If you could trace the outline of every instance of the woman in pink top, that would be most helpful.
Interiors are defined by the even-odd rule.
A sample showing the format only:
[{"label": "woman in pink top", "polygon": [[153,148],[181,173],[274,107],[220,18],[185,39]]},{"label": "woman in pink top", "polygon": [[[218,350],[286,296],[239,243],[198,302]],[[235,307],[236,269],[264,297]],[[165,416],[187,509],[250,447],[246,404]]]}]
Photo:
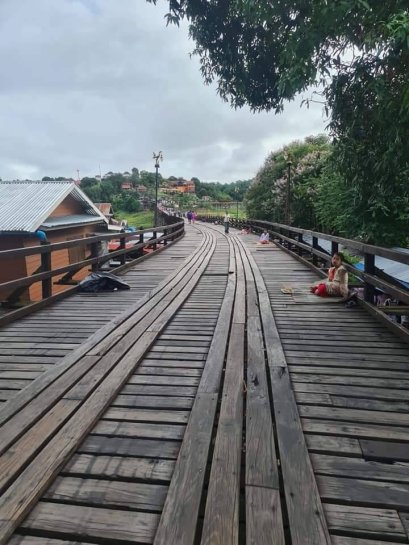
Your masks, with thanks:
[{"label": "woman in pink top", "polygon": [[337,296],[348,297],[348,273],[343,264],[343,256],[339,253],[334,253],[331,260],[332,267],[328,271],[328,281],[320,281],[310,288],[311,292],[318,296],[324,297],[327,296]]}]

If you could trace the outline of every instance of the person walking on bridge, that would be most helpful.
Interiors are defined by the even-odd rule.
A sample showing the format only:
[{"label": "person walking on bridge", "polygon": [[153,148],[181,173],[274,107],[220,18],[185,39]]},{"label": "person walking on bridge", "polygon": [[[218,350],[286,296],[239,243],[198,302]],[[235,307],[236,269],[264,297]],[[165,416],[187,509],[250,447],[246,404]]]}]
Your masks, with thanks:
[{"label": "person walking on bridge", "polygon": [[230,216],[226,210],[223,222],[224,223],[225,233],[226,234],[230,233],[229,232]]}]

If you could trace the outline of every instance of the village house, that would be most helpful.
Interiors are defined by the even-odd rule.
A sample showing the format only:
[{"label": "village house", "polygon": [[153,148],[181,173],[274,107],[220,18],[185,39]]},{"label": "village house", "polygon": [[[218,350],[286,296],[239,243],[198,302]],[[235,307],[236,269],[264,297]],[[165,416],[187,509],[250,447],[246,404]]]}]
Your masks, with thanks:
[{"label": "village house", "polygon": [[162,188],[162,191],[166,193],[184,193],[195,194],[195,186],[194,182],[181,179],[176,180],[169,180],[167,187]]},{"label": "village house", "polygon": [[109,224],[114,214],[112,204],[110,203],[94,203],[95,205],[101,213],[105,216],[108,221]]},{"label": "village house", "polygon": [[[27,181],[23,182],[0,182],[0,251],[39,245],[46,242],[53,243],[78,239],[107,231],[108,220],[79,188],[72,182],[40,182]],[[0,269],[0,283],[25,277],[40,271],[41,263],[40,254],[3,260]],[[77,246],[52,252],[51,268],[56,269],[85,259],[89,253],[87,246]],[[20,301],[37,301],[41,299],[41,283],[37,282],[17,295]],[[66,285],[57,284],[61,277],[53,277],[52,294],[57,293],[66,289]],[[85,267],[75,275],[75,280],[80,280],[90,273]],[[0,301],[10,299],[12,293],[0,290]]]}]

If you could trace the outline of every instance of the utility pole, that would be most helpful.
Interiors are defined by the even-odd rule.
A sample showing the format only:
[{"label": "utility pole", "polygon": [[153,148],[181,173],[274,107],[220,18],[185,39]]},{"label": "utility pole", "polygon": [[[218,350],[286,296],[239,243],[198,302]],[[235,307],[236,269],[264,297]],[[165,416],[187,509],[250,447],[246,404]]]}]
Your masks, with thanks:
[{"label": "utility pole", "polygon": [[236,219],[238,222],[238,214],[239,216],[238,209],[239,205],[238,200],[238,189],[237,187],[233,190],[235,191],[236,201]]},{"label": "utility pole", "polygon": [[154,151],[153,156],[153,158],[155,161],[156,176],[155,177],[155,200],[154,221],[154,227],[158,227],[158,171],[160,166],[159,162],[163,160],[163,156],[162,151],[160,151],[156,155]]},{"label": "utility pole", "polygon": [[287,177],[286,198],[285,220],[286,225],[290,225],[290,200],[291,178],[291,170],[292,162],[288,157],[287,162]]}]

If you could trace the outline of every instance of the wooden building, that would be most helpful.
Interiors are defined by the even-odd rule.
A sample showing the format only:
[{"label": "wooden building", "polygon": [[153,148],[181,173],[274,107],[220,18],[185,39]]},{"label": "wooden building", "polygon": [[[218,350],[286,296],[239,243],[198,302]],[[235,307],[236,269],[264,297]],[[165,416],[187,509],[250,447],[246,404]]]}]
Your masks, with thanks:
[{"label": "wooden building", "polygon": [[161,190],[166,193],[184,193],[195,194],[195,186],[194,182],[183,179],[176,180],[172,180],[168,182],[167,187],[162,187]]},{"label": "wooden building", "polygon": [[113,218],[114,214],[113,208],[111,203],[95,203],[95,205],[101,213],[105,216],[109,223],[110,223],[112,218]]},{"label": "wooden building", "polygon": [[[39,245],[43,242],[54,243],[82,238],[107,230],[108,221],[105,217],[82,191],[72,182],[28,182],[0,182],[0,251]],[[0,283],[25,277],[40,271],[41,263],[40,254],[24,257],[3,259],[0,268]],[[89,252],[86,246],[76,246],[71,248],[52,252],[52,270],[85,259]],[[37,282],[21,293],[9,292],[0,289],[0,301],[11,299],[23,301],[37,301],[41,299],[41,283]],[[52,294],[65,290],[68,286],[58,283],[62,277],[53,277]],[[85,277],[89,271],[84,269],[75,275],[75,281]]]}]

